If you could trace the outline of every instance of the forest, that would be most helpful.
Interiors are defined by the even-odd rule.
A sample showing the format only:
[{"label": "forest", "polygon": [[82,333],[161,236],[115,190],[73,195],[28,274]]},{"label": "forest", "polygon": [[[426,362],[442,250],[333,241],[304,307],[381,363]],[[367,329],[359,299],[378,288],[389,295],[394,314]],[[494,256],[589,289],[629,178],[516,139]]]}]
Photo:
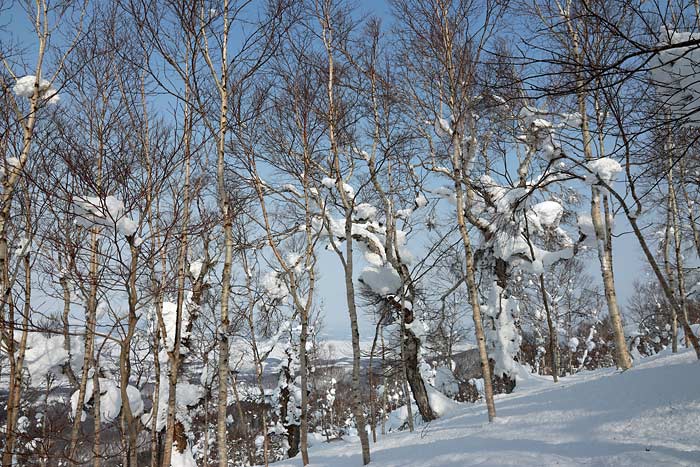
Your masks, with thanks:
[{"label": "forest", "polygon": [[[0,0],[0,445],[3,466],[190,467],[267,465],[293,458],[312,465],[317,447],[345,442],[359,464],[373,464],[373,453],[391,433],[420,433],[458,409],[477,410],[485,426],[498,427],[500,402],[534,378],[548,387],[561,387],[596,370],[627,378],[645,359],[684,354],[700,360],[700,1],[693,0]],[[619,383],[620,398],[632,388]]]}]

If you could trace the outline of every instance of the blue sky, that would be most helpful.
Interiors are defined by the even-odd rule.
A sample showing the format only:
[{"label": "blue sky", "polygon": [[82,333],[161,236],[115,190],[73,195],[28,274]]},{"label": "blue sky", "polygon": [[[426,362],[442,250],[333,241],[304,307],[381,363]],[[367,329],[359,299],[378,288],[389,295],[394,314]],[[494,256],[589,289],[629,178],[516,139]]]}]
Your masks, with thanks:
[{"label": "blue sky", "polygon": [[[350,337],[350,326],[345,299],[344,284],[338,260],[334,253],[324,250],[319,256],[319,264],[321,271],[318,288],[325,312],[323,334],[331,338],[346,339]],[[623,306],[634,291],[634,281],[645,277],[652,278],[644,274],[646,265],[636,239],[630,232],[614,239],[614,263],[616,282],[620,302]],[[25,13],[19,7],[15,6],[3,14],[3,21],[7,30],[16,38],[27,41],[30,46],[25,57],[31,66],[37,43],[32,36],[31,25],[27,22]],[[385,29],[390,26],[391,18],[387,1],[360,0],[358,4],[360,12],[379,16],[383,20]],[[360,331],[362,340],[371,339],[374,327],[366,317],[364,311],[360,310]],[[596,282],[600,283],[599,265],[595,254],[588,254],[586,258],[591,274]],[[617,216],[615,233],[629,232],[629,227],[624,216]],[[421,234],[410,240],[412,250],[423,251],[425,239]],[[356,263],[356,275],[364,266],[362,257],[358,257]],[[26,70],[16,69],[17,74],[22,74]],[[465,310],[465,317],[470,315],[469,310]],[[583,205],[584,210],[588,205]]]},{"label": "blue sky", "polygon": [[[324,250],[319,257],[319,265],[321,273],[317,288],[324,305],[324,323],[322,335],[335,339],[350,339],[350,322],[347,310],[344,285],[339,263],[335,253]],[[654,277],[645,274],[648,266],[637,241],[623,216],[617,216],[614,233],[630,232],[617,237],[613,241],[614,265],[616,288],[620,305],[625,306],[629,297],[634,293],[634,280],[645,280],[657,281]],[[594,284],[602,287],[599,263],[596,252],[589,252],[583,256]],[[361,308],[359,312],[360,324],[360,336],[362,340],[372,340],[375,327]],[[409,240],[410,249],[417,252],[423,250],[422,244],[425,240],[421,235]],[[365,265],[364,260],[358,255],[355,262],[355,269],[358,274]],[[465,308],[464,313],[467,320],[471,319],[471,310]],[[584,207],[590,206],[585,202]],[[608,310],[602,310],[605,314]]]}]

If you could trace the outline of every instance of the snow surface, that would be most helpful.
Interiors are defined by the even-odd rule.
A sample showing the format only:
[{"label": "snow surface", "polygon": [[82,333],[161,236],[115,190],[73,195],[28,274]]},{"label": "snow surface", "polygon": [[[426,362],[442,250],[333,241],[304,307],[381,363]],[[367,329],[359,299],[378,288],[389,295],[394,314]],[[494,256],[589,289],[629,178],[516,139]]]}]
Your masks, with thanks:
[{"label": "snow surface", "polygon": [[[564,378],[556,385],[547,377],[529,376],[524,380],[519,380],[515,394],[496,396],[497,418],[493,424],[487,423],[484,404],[452,404],[442,418],[427,425],[419,425],[414,433],[402,432],[387,435],[371,446],[373,467],[422,467],[488,465],[542,465],[626,465],[630,466],[697,465],[700,460],[700,423],[700,397],[697,390],[700,385],[700,367],[692,352],[687,350],[675,355],[667,353],[641,361],[635,368],[622,373],[610,369],[598,370]],[[359,444],[356,438],[336,442],[318,444],[310,450],[311,467],[346,467],[362,465]],[[301,458],[275,463],[279,467],[301,466]]]},{"label": "snow surface", "polygon": [[[432,387],[428,386],[426,388],[431,407],[436,414],[440,417],[446,417],[455,410],[459,410],[460,404],[446,396]],[[386,426],[386,431],[396,431],[401,427],[407,427],[408,411],[405,405],[389,414]],[[412,401],[412,413],[418,422],[421,420],[417,405]]]},{"label": "snow surface", "polygon": [[197,467],[196,461],[195,461],[192,453],[188,446],[184,451],[185,452],[180,453],[177,448],[176,443],[173,446],[171,457],[171,467]]}]

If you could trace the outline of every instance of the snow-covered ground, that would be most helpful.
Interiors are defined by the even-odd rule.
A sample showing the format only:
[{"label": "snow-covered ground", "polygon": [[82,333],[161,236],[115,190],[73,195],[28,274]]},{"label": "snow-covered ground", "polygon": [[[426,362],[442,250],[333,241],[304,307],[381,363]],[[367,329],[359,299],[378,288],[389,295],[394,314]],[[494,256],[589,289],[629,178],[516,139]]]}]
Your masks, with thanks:
[{"label": "snow-covered ground", "polygon": [[[371,445],[373,467],[407,467],[529,465],[620,465],[637,466],[700,465],[700,364],[689,350],[675,355],[665,354],[640,361],[633,369],[622,373],[612,370],[599,370],[565,378],[556,385],[548,378],[532,376],[521,382],[515,393],[496,397],[498,419],[493,424],[486,423],[485,406],[467,404],[455,406],[451,413],[435,422],[417,427],[414,433],[405,432],[390,434]],[[345,467],[362,465],[358,440],[345,440],[329,443],[318,443],[310,449],[311,466]],[[273,465],[281,467],[301,466],[299,457]]]}]

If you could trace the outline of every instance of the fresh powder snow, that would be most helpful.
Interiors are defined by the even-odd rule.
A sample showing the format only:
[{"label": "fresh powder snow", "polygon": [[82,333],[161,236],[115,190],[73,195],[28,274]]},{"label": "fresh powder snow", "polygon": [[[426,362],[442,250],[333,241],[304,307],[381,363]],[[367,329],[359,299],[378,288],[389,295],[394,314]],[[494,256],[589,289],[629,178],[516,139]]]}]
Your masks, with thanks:
[{"label": "fresh powder snow", "polygon": [[[493,424],[486,423],[483,404],[460,404],[448,399],[446,406],[436,405],[443,412],[441,418],[426,425],[418,425],[414,433],[406,432],[390,433],[371,445],[373,457],[372,465],[379,467],[436,467],[461,466],[626,465],[630,466],[697,465],[700,458],[700,427],[696,422],[700,417],[700,404],[697,398],[697,389],[700,385],[700,374],[694,354],[687,350],[674,355],[668,351],[641,361],[637,366],[624,372],[608,369],[580,373],[553,384],[550,377],[530,375],[520,377],[515,393],[497,396],[498,414]],[[362,464],[357,438],[349,438],[338,442],[315,444],[310,451],[313,467],[354,467]],[[301,466],[301,458],[275,463],[279,467]]]}]

